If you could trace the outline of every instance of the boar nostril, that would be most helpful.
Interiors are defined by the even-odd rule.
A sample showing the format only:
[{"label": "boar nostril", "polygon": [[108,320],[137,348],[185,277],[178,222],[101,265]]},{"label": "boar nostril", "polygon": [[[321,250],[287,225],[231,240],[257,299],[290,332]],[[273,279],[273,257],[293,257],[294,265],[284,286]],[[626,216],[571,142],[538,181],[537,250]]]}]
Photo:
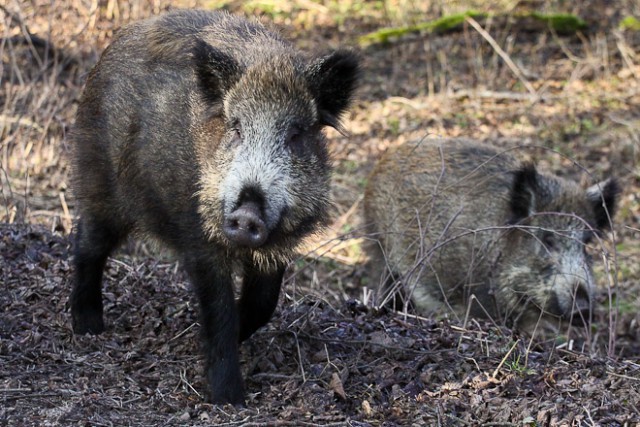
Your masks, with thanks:
[{"label": "boar nostril", "polygon": [[267,228],[261,216],[260,211],[256,204],[248,202],[241,205],[235,211],[228,215],[223,224],[223,231],[229,240],[233,243],[239,246],[254,248],[261,246],[266,240],[268,236]]},{"label": "boar nostril", "polygon": [[572,324],[578,326],[584,325],[589,323],[591,318],[591,302],[589,294],[583,285],[578,285],[576,290],[571,312],[570,315]]}]

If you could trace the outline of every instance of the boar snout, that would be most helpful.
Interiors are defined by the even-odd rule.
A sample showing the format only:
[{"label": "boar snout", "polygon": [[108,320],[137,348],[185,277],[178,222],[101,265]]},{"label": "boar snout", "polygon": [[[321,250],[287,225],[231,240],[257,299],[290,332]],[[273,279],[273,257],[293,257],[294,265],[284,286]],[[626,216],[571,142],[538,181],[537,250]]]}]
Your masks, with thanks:
[{"label": "boar snout", "polygon": [[576,287],[575,295],[571,309],[567,316],[571,322],[572,325],[577,326],[582,326],[590,323],[591,315],[592,305],[589,291],[584,284],[580,283]]},{"label": "boar snout", "polygon": [[230,242],[239,246],[252,248],[256,248],[264,244],[268,236],[267,228],[261,216],[261,211],[259,205],[255,202],[245,202],[225,218],[223,230]]},{"label": "boar snout", "polygon": [[592,302],[588,285],[582,282],[577,282],[573,284],[573,290],[571,294],[564,294],[560,292],[553,293],[551,298],[545,306],[544,311],[548,314],[559,317],[575,326],[582,326],[590,324],[592,313]]}]

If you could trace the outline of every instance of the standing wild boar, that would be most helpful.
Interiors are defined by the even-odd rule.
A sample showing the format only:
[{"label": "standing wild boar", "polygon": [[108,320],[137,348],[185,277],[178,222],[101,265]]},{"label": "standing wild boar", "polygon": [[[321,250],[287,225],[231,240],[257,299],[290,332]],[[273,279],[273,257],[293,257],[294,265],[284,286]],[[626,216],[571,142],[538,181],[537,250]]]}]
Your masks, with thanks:
[{"label": "standing wild boar", "polygon": [[560,318],[578,324],[587,321],[591,315],[594,280],[585,246],[595,235],[610,227],[619,191],[615,180],[609,179],[585,190],[574,183],[555,176],[539,173],[532,164],[521,164],[505,151],[473,141],[455,140],[426,140],[401,146],[386,153],[373,171],[365,193],[366,221],[377,243],[371,245],[372,265],[387,266],[392,279],[385,282],[399,281],[419,313],[428,314],[450,305],[463,315],[469,308],[471,315],[501,318],[530,331],[543,312],[545,319]]},{"label": "standing wild boar", "polygon": [[[75,286],[70,299],[74,333],[99,333],[104,330],[101,279],[107,256],[130,233],[152,237],[175,250],[189,275],[199,300],[207,374],[213,403],[242,403],[244,395],[237,345],[270,319],[277,303],[284,272],[300,241],[327,221],[330,166],[323,126],[340,128],[339,119],[349,103],[359,74],[357,55],[344,49],[316,57],[304,56],[283,39],[259,24],[224,13],[200,11],[177,11],[121,28],[90,75],[79,107],[73,136],[73,182],[79,215],[75,248]],[[232,277],[238,272],[243,279],[240,300],[235,303]]]}]

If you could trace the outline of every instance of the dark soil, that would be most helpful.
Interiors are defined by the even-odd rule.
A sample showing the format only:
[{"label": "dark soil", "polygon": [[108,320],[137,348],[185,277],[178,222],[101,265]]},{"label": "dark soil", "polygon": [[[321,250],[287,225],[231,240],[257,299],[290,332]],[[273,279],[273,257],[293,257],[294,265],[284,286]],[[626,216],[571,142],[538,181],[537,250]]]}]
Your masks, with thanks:
[{"label": "dark soil", "polygon": [[3,260],[0,329],[0,390],[2,402],[0,422],[7,425],[327,425],[474,425],[492,422],[502,425],[582,425],[598,419],[598,425],[622,426],[640,420],[639,393],[640,365],[629,360],[610,360],[531,341],[508,330],[478,321],[463,327],[449,321],[407,318],[387,310],[377,311],[351,299],[335,305],[316,296],[296,296],[289,292],[306,274],[291,278],[279,310],[272,322],[241,347],[249,397],[246,409],[217,407],[204,403],[204,381],[199,353],[197,316],[186,278],[174,264],[145,259],[134,262],[110,262],[106,270],[105,307],[109,331],[97,337],[72,335],[66,306],[70,277],[67,239],[35,227],[2,227],[0,238]]}]

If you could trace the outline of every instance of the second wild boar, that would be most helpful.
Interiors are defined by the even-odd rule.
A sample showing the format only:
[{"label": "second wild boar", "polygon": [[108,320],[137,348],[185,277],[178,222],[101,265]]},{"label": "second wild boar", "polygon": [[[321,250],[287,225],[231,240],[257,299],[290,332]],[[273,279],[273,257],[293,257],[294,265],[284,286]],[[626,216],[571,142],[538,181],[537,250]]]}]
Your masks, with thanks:
[{"label": "second wild boar", "polygon": [[572,181],[538,171],[534,165],[520,162],[508,152],[486,144],[462,139],[435,139],[409,143],[388,151],[373,170],[365,194],[365,216],[374,244],[369,244],[374,266],[381,266],[373,277],[374,281],[381,277],[387,292],[394,288],[392,283],[401,283],[402,295],[408,297],[418,312],[426,315],[451,307],[463,316],[468,312],[472,315],[500,319],[525,329],[531,329],[542,315],[545,320],[562,319],[578,324],[587,323],[591,316],[594,286],[590,257],[585,246],[598,234],[610,228],[619,190],[616,180],[610,178],[585,190]]}]

